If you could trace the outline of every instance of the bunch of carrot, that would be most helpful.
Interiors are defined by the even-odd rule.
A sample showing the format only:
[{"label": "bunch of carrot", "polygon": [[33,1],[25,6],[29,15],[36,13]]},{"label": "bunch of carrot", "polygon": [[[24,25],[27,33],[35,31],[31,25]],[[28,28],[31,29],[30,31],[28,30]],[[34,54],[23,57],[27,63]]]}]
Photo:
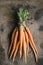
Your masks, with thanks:
[{"label": "bunch of carrot", "polygon": [[18,25],[19,26],[15,28],[12,34],[12,38],[9,50],[10,58],[11,60],[13,56],[13,62],[15,58],[19,48],[20,50],[20,59],[22,57],[22,53],[24,53],[24,59],[26,62],[26,58],[28,54],[29,50],[29,45],[30,45],[34,53],[36,61],[37,61],[38,57],[37,56],[37,49],[34,42],[30,31],[27,26],[24,25],[24,23],[27,19],[29,14],[28,11],[21,8],[20,7],[18,14],[20,21]]}]

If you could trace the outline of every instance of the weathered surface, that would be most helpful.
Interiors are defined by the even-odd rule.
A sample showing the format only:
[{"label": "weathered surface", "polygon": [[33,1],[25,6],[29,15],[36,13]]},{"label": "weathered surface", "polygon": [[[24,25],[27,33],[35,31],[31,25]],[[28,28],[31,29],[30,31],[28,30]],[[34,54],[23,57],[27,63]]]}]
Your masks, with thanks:
[{"label": "weathered surface", "polygon": [[[43,0],[39,0],[38,1],[36,0],[32,0],[34,1],[30,0],[22,0],[24,1],[20,0],[11,0],[13,1],[8,0],[10,1],[6,0],[7,1],[3,0],[5,1],[1,0],[0,3],[0,65],[43,65],[43,60],[42,62],[43,58],[43,3],[42,5],[43,1]],[[18,54],[14,62],[11,61],[13,60],[9,60],[8,55],[8,50],[11,39],[11,35],[13,30],[15,26],[15,22],[17,22],[17,17],[16,12],[20,6],[21,7],[22,7],[29,10],[30,14],[30,20],[27,21],[26,24],[30,30],[34,39],[38,52],[38,57],[39,59],[37,63],[35,61],[34,56],[31,50],[30,51],[27,58],[27,63],[24,62],[23,59],[20,59]]]}]

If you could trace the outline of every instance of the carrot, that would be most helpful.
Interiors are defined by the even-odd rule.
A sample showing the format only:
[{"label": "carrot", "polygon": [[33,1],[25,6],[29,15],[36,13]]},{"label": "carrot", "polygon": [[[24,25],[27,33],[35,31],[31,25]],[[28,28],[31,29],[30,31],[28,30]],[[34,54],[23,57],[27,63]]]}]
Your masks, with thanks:
[{"label": "carrot", "polygon": [[24,32],[26,41],[27,45],[29,41],[28,36],[26,31]]},{"label": "carrot", "polygon": [[22,55],[22,42],[23,30],[23,26],[21,24],[19,28],[20,36],[20,59]]},{"label": "carrot", "polygon": [[26,52],[26,46],[25,35],[23,31],[23,42],[24,54],[24,59],[26,63],[26,55],[27,57]]},{"label": "carrot", "polygon": [[[38,53],[31,34],[29,29],[26,27],[26,32],[27,32],[29,41],[30,40],[30,44],[35,54],[35,55],[37,57],[37,54]],[[37,58],[36,59],[37,59]]]},{"label": "carrot", "polygon": [[24,34],[25,33],[26,42],[27,50],[27,54],[28,56],[29,48],[29,41],[27,32],[25,30]]},{"label": "carrot", "polygon": [[14,51],[15,51],[17,39],[19,38],[17,38],[18,36],[18,30],[15,35],[14,43],[12,44],[14,44],[13,47],[12,51],[10,55],[10,59],[11,59]]},{"label": "carrot", "polygon": [[16,46],[15,53],[14,51],[13,62],[15,58],[18,50],[19,45],[19,41]]},{"label": "carrot", "polygon": [[[28,54],[29,50],[29,44],[30,44],[31,47],[33,52],[34,52],[35,58],[37,62],[38,57],[37,59],[37,52],[38,54],[37,49],[35,45],[31,34],[29,28],[28,30],[28,26],[27,28],[25,24],[24,25],[25,22],[28,18],[29,12],[28,11],[23,9],[19,9],[18,13],[17,13],[19,17],[20,21],[21,22],[16,23],[19,24],[17,26],[19,27],[16,29],[15,27],[16,30],[14,30],[13,35],[12,33],[12,38],[10,47],[9,51],[10,55],[10,60],[12,58],[14,62],[14,60],[18,51],[19,45],[20,43],[20,52],[19,50],[20,54],[20,59],[22,56],[22,52],[24,52],[24,59],[26,63],[26,58]],[[17,32],[15,31],[18,29],[18,31]],[[22,21],[23,21],[23,22],[22,23]],[[24,28],[25,28],[25,29],[24,30]],[[30,42],[31,43],[29,43],[29,42]],[[10,52],[11,52],[11,53],[10,54]]]},{"label": "carrot", "polygon": [[35,45],[31,34],[29,29],[26,27],[26,30],[28,34],[28,36],[32,44],[33,45],[36,52],[37,54],[37,49]]},{"label": "carrot", "polygon": [[28,57],[29,49],[29,42],[26,46],[26,51]]},{"label": "carrot", "polygon": [[33,51],[35,56],[35,60],[37,61],[38,60],[37,56],[37,52],[36,54],[34,47],[33,48],[32,44],[30,40],[30,45]]},{"label": "carrot", "polygon": [[10,53],[14,40],[16,29],[14,29],[12,36],[10,48],[9,47],[9,52],[7,53]]}]

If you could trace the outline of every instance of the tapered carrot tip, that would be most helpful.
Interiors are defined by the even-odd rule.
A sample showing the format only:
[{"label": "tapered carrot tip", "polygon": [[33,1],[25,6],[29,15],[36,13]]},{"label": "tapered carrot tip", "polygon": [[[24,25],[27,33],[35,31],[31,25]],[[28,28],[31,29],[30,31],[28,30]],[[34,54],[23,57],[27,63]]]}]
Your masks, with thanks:
[{"label": "tapered carrot tip", "polygon": [[27,58],[26,60],[24,56],[23,59],[23,60],[26,64],[27,62]]},{"label": "tapered carrot tip", "polygon": [[36,62],[38,62],[38,56],[36,56]]},{"label": "tapered carrot tip", "polygon": [[21,60],[21,56],[20,54],[20,58]]},{"label": "tapered carrot tip", "polygon": [[16,58],[13,58],[13,63],[15,59]]}]

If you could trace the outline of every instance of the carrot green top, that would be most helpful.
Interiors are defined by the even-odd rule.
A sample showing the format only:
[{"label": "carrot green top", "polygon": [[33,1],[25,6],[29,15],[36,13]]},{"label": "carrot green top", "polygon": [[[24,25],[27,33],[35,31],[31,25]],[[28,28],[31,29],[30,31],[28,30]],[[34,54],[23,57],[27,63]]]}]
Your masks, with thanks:
[{"label": "carrot green top", "polygon": [[24,10],[23,8],[20,8],[17,14],[18,14],[20,22],[21,21],[22,22],[27,20],[28,18],[29,13],[28,10]]}]

